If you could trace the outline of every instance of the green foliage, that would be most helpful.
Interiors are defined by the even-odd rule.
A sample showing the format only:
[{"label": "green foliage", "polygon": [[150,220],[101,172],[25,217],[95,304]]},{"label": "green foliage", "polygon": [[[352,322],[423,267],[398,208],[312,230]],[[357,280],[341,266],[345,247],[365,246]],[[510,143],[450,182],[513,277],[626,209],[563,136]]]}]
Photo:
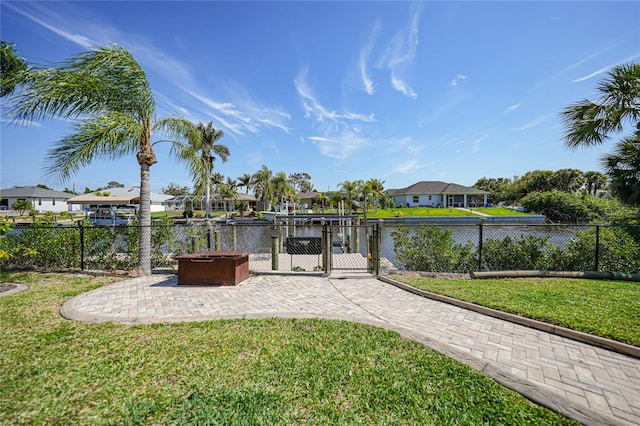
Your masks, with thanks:
[{"label": "green foliage", "polygon": [[467,272],[474,269],[476,262],[472,243],[468,242],[464,245],[456,244],[451,237],[452,231],[440,227],[423,225],[415,227],[400,226],[391,231],[391,235],[394,241],[394,248],[396,259],[404,265],[407,269],[412,270],[436,272],[440,271],[457,272]]},{"label": "green foliage", "polygon": [[0,41],[0,97],[4,97],[13,93],[20,80],[19,76],[21,72],[27,69],[27,65],[24,59],[17,55],[17,51],[14,43],[9,43],[5,41]]},{"label": "green foliage", "polygon": [[509,236],[502,239],[490,239],[483,242],[482,255],[482,269],[487,270],[513,270],[518,269],[527,270],[548,269],[548,261],[546,253],[546,249],[551,245],[547,237],[525,236],[518,238],[513,238]]},{"label": "green foliage", "polygon": [[33,209],[32,203],[26,200],[18,200],[12,204],[11,209],[19,211],[20,216],[23,216],[25,212],[31,212]]},{"label": "green foliage", "polygon": [[78,229],[72,228],[64,228],[37,224],[30,227],[21,228],[7,233],[0,238],[0,252],[4,253],[0,262],[1,269],[12,270],[21,270],[35,268],[51,270],[61,270],[79,267],[80,258]]},{"label": "green foliage", "polygon": [[[635,272],[640,271],[640,245],[628,234],[624,227],[601,227],[599,231],[599,270],[610,271]],[[595,269],[596,227],[577,233],[576,237],[569,240],[565,248],[557,255],[552,257],[555,261],[552,267],[557,270],[570,270],[587,271]]]},{"label": "green foliage", "polygon": [[565,192],[554,190],[545,192],[533,192],[522,198],[521,203],[527,211],[534,211],[545,215],[552,220],[556,221],[573,222],[589,222],[597,218],[598,214],[590,209],[584,201],[583,197]]}]

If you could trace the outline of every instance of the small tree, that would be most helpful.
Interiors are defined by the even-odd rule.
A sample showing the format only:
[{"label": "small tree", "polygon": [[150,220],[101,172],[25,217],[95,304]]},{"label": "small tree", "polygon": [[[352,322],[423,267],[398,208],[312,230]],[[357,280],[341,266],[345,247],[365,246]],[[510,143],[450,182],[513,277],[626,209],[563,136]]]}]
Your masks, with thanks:
[{"label": "small tree", "polygon": [[33,208],[32,203],[26,200],[19,200],[14,203],[11,206],[13,210],[15,210],[19,211],[20,216],[23,216],[25,212],[29,212],[34,209]]}]

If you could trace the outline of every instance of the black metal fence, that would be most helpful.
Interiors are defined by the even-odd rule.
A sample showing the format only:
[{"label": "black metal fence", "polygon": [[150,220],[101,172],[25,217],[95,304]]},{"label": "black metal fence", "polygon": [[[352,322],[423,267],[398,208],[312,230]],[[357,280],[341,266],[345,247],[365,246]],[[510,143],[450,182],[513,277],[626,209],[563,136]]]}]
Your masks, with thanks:
[{"label": "black metal fence", "polygon": [[[175,256],[210,250],[250,252],[250,269],[255,272],[268,271],[366,271],[383,274],[399,270],[410,270],[434,272],[461,272],[507,270],[603,271],[640,272],[640,225],[584,225],[452,224],[415,223],[401,224],[378,221],[365,225],[354,223],[227,223],[195,221],[184,224],[155,224],[151,226],[151,257],[153,269],[177,270]],[[70,270],[131,271],[137,267],[139,226],[93,227],[80,223],[73,226],[33,225],[11,229],[0,237],[0,267],[4,270],[18,270],[35,269],[51,271]]]}]

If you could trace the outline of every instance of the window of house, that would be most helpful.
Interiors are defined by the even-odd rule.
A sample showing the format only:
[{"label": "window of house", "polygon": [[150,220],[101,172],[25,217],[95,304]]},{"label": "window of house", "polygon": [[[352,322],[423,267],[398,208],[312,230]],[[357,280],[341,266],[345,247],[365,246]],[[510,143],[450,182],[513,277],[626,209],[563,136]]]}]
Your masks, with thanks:
[{"label": "window of house", "polygon": [[411,201],[415,204],[419,203],[419,196],[414,195],[413,197],[413,201]]},{"label": "window of house", "polygon": [[432,196],[430,194],[428,197],[429,202],[430,201],[432,200]]},{"label": "window of house", "polygon": [[39,197],[38,201],[38,205],[42,205],[42,201]]},{"label": "window of house", "polygon": [[55,205],[55,199],[54,197],[52,204]]}]

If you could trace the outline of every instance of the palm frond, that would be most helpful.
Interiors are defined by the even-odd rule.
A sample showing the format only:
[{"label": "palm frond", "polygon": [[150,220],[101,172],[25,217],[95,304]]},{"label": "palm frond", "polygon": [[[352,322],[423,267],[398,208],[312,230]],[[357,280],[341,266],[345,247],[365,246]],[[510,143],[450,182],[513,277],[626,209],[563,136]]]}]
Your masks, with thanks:
[{"label": "palm frond", "polygon": [[112,159],[119,158],[135,152],[138,148],[142,130],[142,126],[125,114],[113,112],[109,112],[95,119],[89,119],[76,123],[74,133],[62,139],[47,153],[45,173],[62,181],[67,179],[81,168],[90,164],[95,158]]},{"label": "palm frond", "polygon": [[120,45],[110,45],[76,55],[55,67],[32,67],[22,83],[22,89],[15,98],[12,107],[12,114],[18,121],[37,120],[53,117],[76,118],[86,115],[98,115],[110,110],[126,113],[141,122],[150,122],[154,112],[155,104],[144,71],[127,50]]}]

